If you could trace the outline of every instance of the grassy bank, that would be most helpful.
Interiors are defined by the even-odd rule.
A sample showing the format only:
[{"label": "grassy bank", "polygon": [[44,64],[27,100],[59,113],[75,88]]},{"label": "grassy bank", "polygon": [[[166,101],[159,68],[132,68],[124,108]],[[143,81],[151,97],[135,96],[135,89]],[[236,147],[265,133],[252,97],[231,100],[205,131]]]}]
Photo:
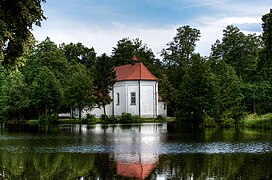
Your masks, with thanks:
[{"label": "grassy bank", "polygon": [[240,121],[241,125],[241,126],[249,128],[253,128],[268,129],[272,129],[272,113],[270,113],[263,115],[251,114],[247,116],[243,119]]},{"label": "grassy bank", "polygon": [[[175,118],[173,117],[168,117],[150,118],[141,118],[134,116],[127,116],[129,117],[123,116],[120,117],[116,117],[108,118],[107,121],[108,124],[114,124],[123,123],[121,124],[130,123],[150,123],[167,122],[171,122],[175,121]],[[83,119],[72,119],[68,118],[64,119],[59,119],[52,121],[31,120],[27,120],[22,123],[29,124],[90,124],[88,125],[95,124],[102,124],[106,122],[104,120],[100,118],[96,118],[90,117],[91,118]]]}]

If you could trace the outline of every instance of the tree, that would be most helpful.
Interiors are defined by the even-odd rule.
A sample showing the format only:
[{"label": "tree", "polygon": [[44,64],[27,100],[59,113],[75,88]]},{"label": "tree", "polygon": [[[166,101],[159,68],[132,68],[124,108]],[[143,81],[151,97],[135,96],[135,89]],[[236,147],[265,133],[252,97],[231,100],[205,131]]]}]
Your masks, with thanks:
[{"label": "tree", "polygon": [[17,65],[21,62],[21,57],[28,51],[29,43],[33,40],[33,36],[30,30],[32,29],[33,24],[39,26],[41,25],[41,21],[45,19],[45,17],[41,8],[41,2],[47,2],[44,0],[0,0],[0,42],[1,52],[4,56],[4,62],[3,60],[4,65],[12,67]]},{"label": "tree", "polygon": [[263,34],[262,38],[264,43],[264,48],[259,52],[258,63],[258,72],[262,78],[266,79],[267,80],[271,80],[272,78],[272,36],[272,9],[270,9],[270,13],[263,15],[262,19],[263,23],[262,26],[263,30]]},{"label": "tree", "polygon": [[63,49],[64,54],[67,59],[71,64],[80,63],[84,65],[88,68],[91,68],[95,63],[96,54],[94,50],[94,48],[88,48],[83,45],[84,44],[79,43],[75,44],[72,43],[68,44],[64,44],[64,42],[61,46],[62,51]]},{"label": "tree", "polygon": [[169,115],[174,115],[175,107],[175,99],[177,96],[177,92],[175,88],[174,88],[167,75],[163,74],[159,80],[159,94],[162,98],[165,103],[167,103],[168,112],[166,113]]},{"label": "tree", "polygon": [[50,40],[51,39],[47,37],[45,40],[38,44],[33,47],[32,50],[31,54],[28,56],[27,61],[25,66],[21,68],[21,69],[25,76],[27,84],[31,84],[37,74],[38,74],[41,67],[45,66],[50,69],[50,70],[61,83],[62,86],[66,86],[69,75],[69,65],[67,60],[62,50],[58,48],[56,44]]},{"label": "tree", "polygon": [[117,44],[113,49],[112,54],[112,60],[115,66],[117,66],[131,63],[131,59],[133,55],[135,55],[139,61],[143,63],[154,75],[158,77],[160,73],[159,70],[161,66],[161,61],[158,59],[156,59],[154,54],[150,48],[148,48],[146,44],[143,44],[142,40],[138,39],[138,38],[130,40],[129,38],[124,38],[120,40],[119,40]]},{"label": "tree", "polygon": [[61,104],[63,94],[60,82],[49,68],[45,66],[43,66],[39,69],[38,73],[34,79],[32,83],[31,90],[31,100],[33,104],[36,108],[39,114],[39,116],[43,116],[47,117],[48,113],[52,113],[57,112],[57,111]]},{"label": "tree", "polygon": [[259,50],[262,46],[262,42],[259,36],[252,34],[246,35],[237,28],[232,25],[228,25],[223,32],[223,37],[221,43],[218,39],[212,47],[212,52],[210,58],[216,63],[220,61],[224,61],[227,64],[231,65],[234,69],[239,77],[246,81],[252,81],[252,76],[256,76],[257,54]]},{"label": "tree", "polygon": [[210,69],[209,65],[206,59],[203,58],[198,54],[192,55],[191,60],[191,65],[187,69],[184,76],[183,81],[182,81],[178,90],[177,102],[177,118],[180,119],[192,120],[199,123],[202,123],[205,112],[213,116],[214,111],[217,107],[216,97],[216,90],[217,86],[216,84],[216,80]]},{"label": "tree", "polygon": [[188,26],[184,26],[177,28],[177,31],[176,35],[171,42],[167,44],[167,48],[162,50],[161,56],[163,57],[164,65],[166,69],[164,74],[168,74],[168,76],[175,89],[178,89],[179,86],[182,81],[182,79],[187,67],[191,62],[190,61],[192,55],[195,49],[196,43],[199,39],[200,35],[200,31],[187,25]]},{"label": "tree", "polygon": [[244,103],[243,102],[244,96],[242,92],[242,88],[243,84],[240,78],[236,75],[236,71],[234,69],[231,65],[227,64],[223,61],[219,61],[215,66],[213,70],[214,75],[215,75],[217,83],[217,93],[215,94],[217,99],[217,108],[216,113],[213,117],[222,125],[232,125],[237,124],[239,119],[243,116],[243,114],[245,111]]},{"label": "tree", "polygon": [[111,60],[106,54],[102,54],[99,58],[98,56],[95,66],[95,75],[94,80],[95,96],[95,100],[96,104],[100,107],[102,106],[104,110],[104,114],[107,122],[107,118],[105,106],[111,102],[112,100],[109,94],[113,87],[116,81],[116,75],[114,69],[114,67]]},{"label": "tree", "polygon": [[30,100],[29,98],[27,86],[25,82],[24,83],[24,78],[22,74],[19,72],[15,72],[8,75],[6,75],[2,83],[2,85],[0,91],[0,116],[2,116],[2,119],[11,120],[23,120],[24,118],[24,111],[25,111],[29,108],[30,104]]},{"label": "tree", "polygon": [[182,67],[187,64],[189,64],[189,60],[195,49],[196,43],[199,39],[200,35],[200,31],[187,25],[177,28],[177,32],[175,38],[174,36],[173,41],[167,44],[168,48],[162,50],[162,54],[160,55],[164,58],[163,59],[167,66],[175,66]]},{"label": "tree", "polygon": [[93,80],[85,66],[81,64],[77,64],[72,66],[72,74],[70,78],[69,79],[67,88],[65,94],[66,101],[68,106],[72,107],[72,109],[78,108],[79,112],[79,117],[81,120],[81,115],[82,109],[90,107],[94,106],[93,88]]}]

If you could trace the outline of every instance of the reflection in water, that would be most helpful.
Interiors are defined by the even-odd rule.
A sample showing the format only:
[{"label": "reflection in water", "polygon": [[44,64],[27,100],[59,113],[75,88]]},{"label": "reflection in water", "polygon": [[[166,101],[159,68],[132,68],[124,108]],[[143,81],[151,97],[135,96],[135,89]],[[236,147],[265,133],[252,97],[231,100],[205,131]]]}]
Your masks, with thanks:
[{"label": "reflection in water", "polygon": [[29,127],[24,127],[8,129],[0,129],[0,173],[5,174],[6,179],[121,179],[124,177],[134,179],[272,179],[272,136],[271,132],[263,132],[240,130],[216,130],[218,129],[197,130],[189,128],[183,129],[173,124],[146,124],[138,125],[110,125],[106,126],[98,125],[89,127],[84,125],[61,125],[53,128],[49,127],[43,128],[34,127],[34,131]]}]

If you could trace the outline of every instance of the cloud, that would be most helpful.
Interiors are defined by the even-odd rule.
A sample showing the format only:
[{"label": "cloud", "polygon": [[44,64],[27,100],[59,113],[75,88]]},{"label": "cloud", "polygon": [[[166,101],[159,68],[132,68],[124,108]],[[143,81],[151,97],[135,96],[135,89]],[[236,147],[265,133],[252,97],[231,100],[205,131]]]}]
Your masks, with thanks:
[{"label": "cloud", "polygon": [[[113,47],[115,47],[118,41],[125,37],[132,39],[139,38],[152,49],[156,56],[160,57],[161,50],[166,47],[166,44],[171,41],[176,34],[176,28],[187,24],[201,31],[201,37],[197,45],[196,51],[203,55],[209,56],[211,46],[216,40],[222,38],[223,30],[228,25],[232,24],[236,26],[246,33],[260,33],[261,16],[269,11],[267,4],[269,4],[268,0],[264,0],[260,2],[256,2],[224,0],[171,0],[167,1],[161,0],[139,0],[140,4],[135,8],[130,6],[134,5],[139,2],[134,1],[130,3],[123,0],[117,0],[118,3],[124,2],[116,10],[116,6],[111,6],[115,2],[102,1],[96,4],[95,1],[84,1],[84,8],[79,3],[71,10],[66,9],[64,14],[56,5],[58,1],[49,1],[44,12],[48,12],[48,20],[42,23],[42,28],[34,28],[34,35],[38,41],[42,41],[48,36],[53,41],[58,44],[71,42],[75,43],[80,42],[89,47],[93,47],[98,54],[106,53],[110,55]],[[148,5],[148,11],[139,9],[144,5]],[[68,0],[70,9],[74,0]],[[62,1],[63,5],[67,2]]]}]

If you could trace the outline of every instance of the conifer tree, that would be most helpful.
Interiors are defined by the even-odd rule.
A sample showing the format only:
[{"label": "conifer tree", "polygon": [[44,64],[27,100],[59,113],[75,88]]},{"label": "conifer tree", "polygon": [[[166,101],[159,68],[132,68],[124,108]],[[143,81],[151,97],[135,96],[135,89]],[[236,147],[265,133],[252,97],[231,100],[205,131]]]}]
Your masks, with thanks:
[{"label": "conifer tree", "polygon": [[115,73],[113,64],[110,58],[104,53],[99,57],[97,59],[95,66],[95,76],[94,80],[95,98],[96,103],[99,107],[103,107],[105,118],[106,122],[107,120],[107,118],[105,106],[111,102],[112,100],[109,93],[112,89],[114,84],[116,81],[116,75]]}]

